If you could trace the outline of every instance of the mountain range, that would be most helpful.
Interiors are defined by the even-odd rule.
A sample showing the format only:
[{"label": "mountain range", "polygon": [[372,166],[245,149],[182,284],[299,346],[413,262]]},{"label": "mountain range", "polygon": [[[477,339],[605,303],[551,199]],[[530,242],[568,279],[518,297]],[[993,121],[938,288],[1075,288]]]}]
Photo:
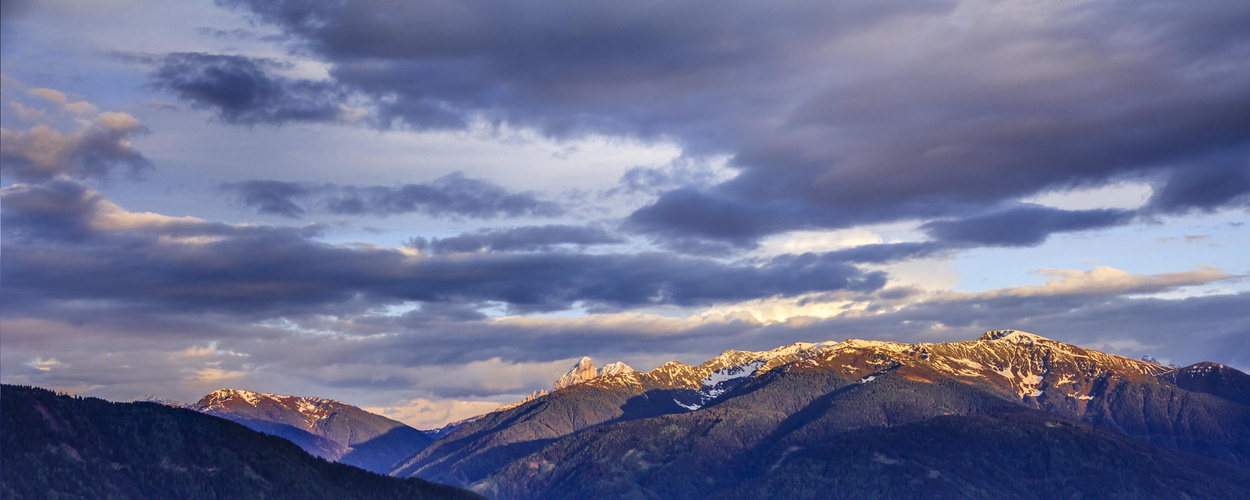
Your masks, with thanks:
[{"label": "mountain range", "polygon": [[[944,454],[916,447],[925,433],[938,431],[966,437],[961,442],[996,444],[1000,458],[1032,454],[1049,458],[1037,463],[980,464],[1030,477],[1033,482],[1066,485],[1039,495],[1047,499],[1064,492],[1138,491],[1124,471],[1147,472],[1169,480],[1155,486],[1159,495],[1250,494],[1250,407],[1246,402],[1250,387],[1244,373],[1209,362],[1180,369],[1088,350],[1024,332],[1003,329],[967,342],[909,344],[860,340],[794,344],[767,351],[728,351],[695,367],[671,361],[645,374],[619,364],[606,374],[584,358],[557,382],[551,393],[467,423],[404,460],[391,474],[465,486],[494,498],[569,498],[597,495],[655,498],[747,497],[774,482],[809,484],[831,481],[867,495],[899,496],[905,492],[862,485],[838,460],[843,446],[857,446],[854,455],[876,447],[869,465],[910,464],[910,482],[942,484],[951,492],[981,491],[976,496],[1021,496],[1019,491],[992,487],[967,469],[944,463]],[[923,475],[902,457],[916,457],[928,452]]]},{"label": "mountain range", "polygon": [[494,499],[650,498],[1250,498],[1250,376],[1230,367],[1206,362],[1180,368],[1086,349],[1020,331],[998,329],[966,342],[911,344],[861,340],[792,344],[765,351],[727,351],[696,366],[671,361],[645,373],[619,362],[598,367],[585,356],[545,390],[486,414],[424,432],[338,401],[224,389],[211,393],[189,408],[291,440],[312,455],[393,476],[416,478],[467,488]]}]

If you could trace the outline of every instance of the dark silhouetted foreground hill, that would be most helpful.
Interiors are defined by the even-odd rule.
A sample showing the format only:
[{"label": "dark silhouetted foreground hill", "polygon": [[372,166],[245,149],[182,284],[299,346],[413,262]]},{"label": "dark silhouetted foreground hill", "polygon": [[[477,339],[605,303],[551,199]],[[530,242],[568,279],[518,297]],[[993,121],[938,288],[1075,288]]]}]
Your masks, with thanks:
[{"label": "dark silhouetted foreground hill", "polygon": [[470,499],[482,497],[470,492],[418,479],[398,479],[313,457],[289,441],[257,432],[225,419],[153,403],[114,403],[98,399],[64,396],[39,388],[5,385],[0,390],[0,491],[5,499],[90,498],[263,499]]}]

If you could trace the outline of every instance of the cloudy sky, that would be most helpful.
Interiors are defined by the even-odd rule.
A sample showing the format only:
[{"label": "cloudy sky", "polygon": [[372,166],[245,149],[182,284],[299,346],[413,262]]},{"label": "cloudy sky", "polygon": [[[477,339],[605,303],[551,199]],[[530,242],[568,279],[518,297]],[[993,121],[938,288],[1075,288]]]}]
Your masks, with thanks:
[{"label": "cloudy sky", "polygon": [[1250,64],[1250,3],[1242,1],[881,1],[538,1],[3,0],[3,105],[0,372],[3,380],[118,400],[155,396],[191,402],[220,387],[341,399],[427,428],[485,411],[544,387],[582,355],[648,370],[668,360],[697,363],[726,349],[764,349],[797,342],[855,338],[929,342],[971,340],[987,329],[1016,328],[1107,352],[1183,365],[1208,360],[1250,370]]}]

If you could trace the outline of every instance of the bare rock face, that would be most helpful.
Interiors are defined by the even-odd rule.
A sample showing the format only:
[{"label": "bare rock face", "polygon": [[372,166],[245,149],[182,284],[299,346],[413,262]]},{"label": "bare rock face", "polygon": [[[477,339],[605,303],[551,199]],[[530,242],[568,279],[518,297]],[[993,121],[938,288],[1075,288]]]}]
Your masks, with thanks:
[{"label": "bare rock face", "polygon": [[[526,403],[537,399],[550,393],[545,390],[539,390],[531,393],[531,394],[519,401],[502,405],[494,411],[496,412],[506,410],[520,406]],[[443,433],[444,436],[446,433]]]},{"label": "bare rock face", "polygon": [[637,372],[633,368],[620,361],[609,364],[597,370],[590,357],[584,357],[566,373],[554,382],[552,392],[574,385],[584,383],[602,377],[628,375]]},{"label": "bare rock face", "polygon": [[584,382],[594,378],[598,375],[597,371],[590,357],[582,357],[570,370],[554,382],[552,389],[553,392],[569,386]]}]

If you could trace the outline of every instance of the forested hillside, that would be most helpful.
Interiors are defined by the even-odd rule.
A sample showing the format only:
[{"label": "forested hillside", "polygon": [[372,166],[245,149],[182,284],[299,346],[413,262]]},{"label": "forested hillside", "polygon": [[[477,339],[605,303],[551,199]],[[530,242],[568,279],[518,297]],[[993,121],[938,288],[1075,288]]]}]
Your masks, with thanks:
[{"label": "forested hillside", "polygon": [[71,498],[284,499],[470,499],[482,497],[467,491],[414,478],[406,479],[393,478],[313,457],[285,439],[258,433],[234,422],[184,409],[152,403],[113,403],[99,399],[70,397],[39,388],[5,385],[0,390],[2,457],[0,464],[0,490],[6,500]]}]

